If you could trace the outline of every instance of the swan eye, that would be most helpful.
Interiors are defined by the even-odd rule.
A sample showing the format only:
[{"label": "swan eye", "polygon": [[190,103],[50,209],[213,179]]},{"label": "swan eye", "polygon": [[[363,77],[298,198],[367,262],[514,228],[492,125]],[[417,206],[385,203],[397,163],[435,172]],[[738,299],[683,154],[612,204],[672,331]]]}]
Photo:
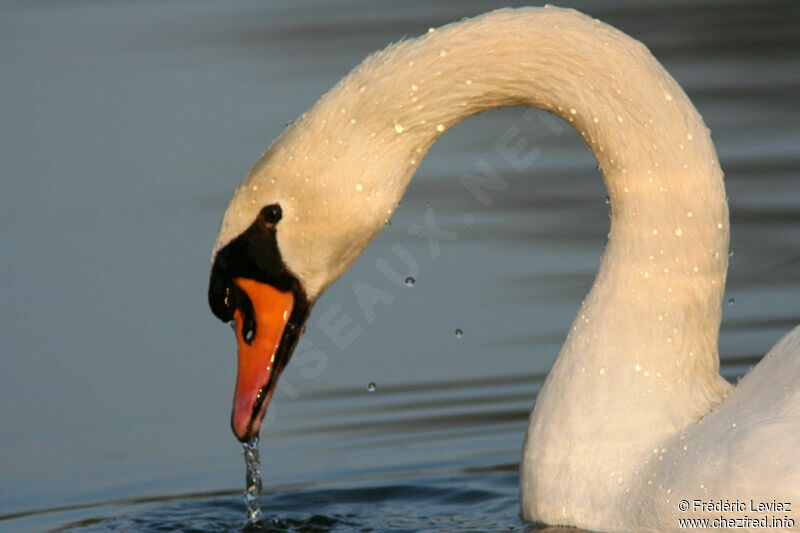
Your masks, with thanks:
[{"label": "swan eye", "polygon": [[282,210],[279,204],[270,204],[261,209],[260,216],[266,223],[274,224],[281,220],[282,216]]}]

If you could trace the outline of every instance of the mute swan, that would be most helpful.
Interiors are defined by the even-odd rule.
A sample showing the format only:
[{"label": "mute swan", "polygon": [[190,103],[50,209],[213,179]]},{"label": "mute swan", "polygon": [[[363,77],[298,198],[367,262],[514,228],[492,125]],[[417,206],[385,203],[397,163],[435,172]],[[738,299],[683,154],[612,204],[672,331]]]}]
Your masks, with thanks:
[{"label": "mute swan", "polygon": [[[800,374],[800,327],[788,335],[734,389],[718,375],[717,341],[728,248],[728,211],[720,166],[706,126],[682,90],[641,43],[602,23],[571,10],[552,8],[503,9],[434,30],[417,39],[400,42],[366,59],[275,141],[237,189],[224,215],[214,251],[209,290],[210,307],[221,320],[236,322],[239,365],[232,417],[233,431],[242,442],[257,434],[266,407],[315,301],[358,257],[392,214],[426,151],[451,126],[468,117],[495,107],[524,105],[550,110],[574,127],[597,157],[614,210],[610,238],[596,279],[539,394],[530,419],[520,467],[521,509],[525,521],[616,531],[679,529],[678,518],[800,517]],[[750,502],[773,506],[760,513],[751,511]],[[783,521],[769,527],[792,527]]]}]

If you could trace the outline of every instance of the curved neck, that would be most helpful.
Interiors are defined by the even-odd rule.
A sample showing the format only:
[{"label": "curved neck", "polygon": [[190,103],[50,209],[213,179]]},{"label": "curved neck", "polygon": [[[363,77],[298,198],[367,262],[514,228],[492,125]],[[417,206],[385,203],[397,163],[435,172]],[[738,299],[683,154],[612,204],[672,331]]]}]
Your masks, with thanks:
[{"label": "curved neck", "polygon": [[[675,361],[672,367],[658,372],[686,376],[690,382],[716,383],[718,362],[716,344],[727,259],[728,217],[722,174],[706,126],[682,90],[642,44],[606,25],[574,11],[549,7],[499,11],[432,31],[417,39],[399,43],[366,59],[328,93],[270,148],[251,176],[267,172],[281,177],[290,171],[282,168],[263,168],[275,161],[292,161],[291,175],[282,178],[293,200],[326,204],[314,209],[301,209],[308,225],[324,224],[329,252],[317,275],[309,269],[308,288],[312,299],[349,267],[380,229],[401,198],[422,157],[438,137],[457,122],[491,108],[520,105],[542,108],[558,115],[578,131],[599,161],[613,209],[610,240],[595,284],[580,313],[585,316],[608,315],[620,319],[629,314],[642,331],[620,331],[609,343],[625,347],[624,337],[632,340],[621,358],[645,362],[649,358]],[[572,340],[607,335],[585,320],[576,320]],[[332,205],[341,224],[330,227]],[[291,267],[292,255],[307,253],[289,250],[285,257]]]},{"label": "curved neck", "polygon": [[[523,457],[523,499],[538,502],[577,501],[587,478],[613,480],[583,498],[587,509],[602,507],[603,503],[590,501],[625,489],[623,481],[640,467],[653,446],[698,418],[725,395],[728,387],[718,375],[717,341],[721,301],[727,265],[728,217],[722,175],[707,128],[685,94],[642,44],[606,25],[571,10],[534,8],[499,11],[432,31],[418,39],[402,42],[368,58],[328,93],[265,153],[241,189],[256,188],[259,175],[281,180],[281,200],[288,222],[296,221],[299,235],[325,233],[325,246],[309,246],[304,238],[282,242],[283,257],[290,269],[302,275],[312,300],[354,262],[397,206],[422,157],[438,137],[457,122],[491,108],[522,105],[550,110],[576,129],[597,158],[612,203],[611,235],[596,281],[581,308],[558,359],[538,398],[527,436],[539,444]],[[550,518],[542,507],[538,518]]]},{"label": "curved neck", "polygon": [[[342,205],[351,205],[366,225],[364,242],[355,257],[379,230],[400,199],[425,152],[447,129],[467,117],[495,107],[523,105],[545,109],[561,117],[579,132],[598,160],[613,207],[612,242],[626,241],[627,261],[640,264],[643,276],[650,261],[662,262],[664,250],[680,250],[681,264],[671,265],[716,282],[708,302],[720,301],[727,261],[728,216],[721,171],[706,127],[685,94],[642,44],[610,27],[571,10],[552,8],[501,10],[437,29],[418,39],[399,43],[368,58],[320,100],[284,137],[295,141],[312,132],[316,141],[312,159],[318,167],[306,169],[305,176],[335,176],[341,185]],[[279,142],[277,147],[308,146],[307,142]],[[329,186],[325,192],[333,203],[336,192]],[[309,153],[296,153],[296,159],[309,159]],[[342,261],[341,272],[353,261]]]}]

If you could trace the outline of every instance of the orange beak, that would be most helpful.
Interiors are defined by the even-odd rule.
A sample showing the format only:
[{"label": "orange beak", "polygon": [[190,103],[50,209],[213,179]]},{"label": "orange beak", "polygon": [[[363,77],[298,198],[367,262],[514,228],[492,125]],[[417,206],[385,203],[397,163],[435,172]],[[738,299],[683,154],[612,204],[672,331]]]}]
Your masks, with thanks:
[{"label": "orange beak", "polygon": [[253,306],[243,310],[240,306],[234,313],[238,350],[238,372],[231,421],[232,429],[239,440],[244,442],[257,435],[269,401],[274,391],[279,376],[289,357],[281,358],[279,353],[287,324],[295,305],[295,299],[292,293],[279,290],[268,284],[245,278],[234,278],[234,282],[248,297]]}]

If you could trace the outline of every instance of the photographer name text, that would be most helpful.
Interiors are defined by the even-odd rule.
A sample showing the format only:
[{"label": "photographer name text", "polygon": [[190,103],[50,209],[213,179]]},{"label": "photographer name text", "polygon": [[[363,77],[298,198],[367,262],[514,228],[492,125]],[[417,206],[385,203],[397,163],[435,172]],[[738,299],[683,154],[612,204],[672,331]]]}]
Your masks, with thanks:
[{"label": "photographer name text", "polygon": [[768,501],[740,500],[702,500],[697,499],[692,500],[691,511],[696,512],[735,512],[739,513],[744,512],[791,512],[792,502],[773,500]]}]

